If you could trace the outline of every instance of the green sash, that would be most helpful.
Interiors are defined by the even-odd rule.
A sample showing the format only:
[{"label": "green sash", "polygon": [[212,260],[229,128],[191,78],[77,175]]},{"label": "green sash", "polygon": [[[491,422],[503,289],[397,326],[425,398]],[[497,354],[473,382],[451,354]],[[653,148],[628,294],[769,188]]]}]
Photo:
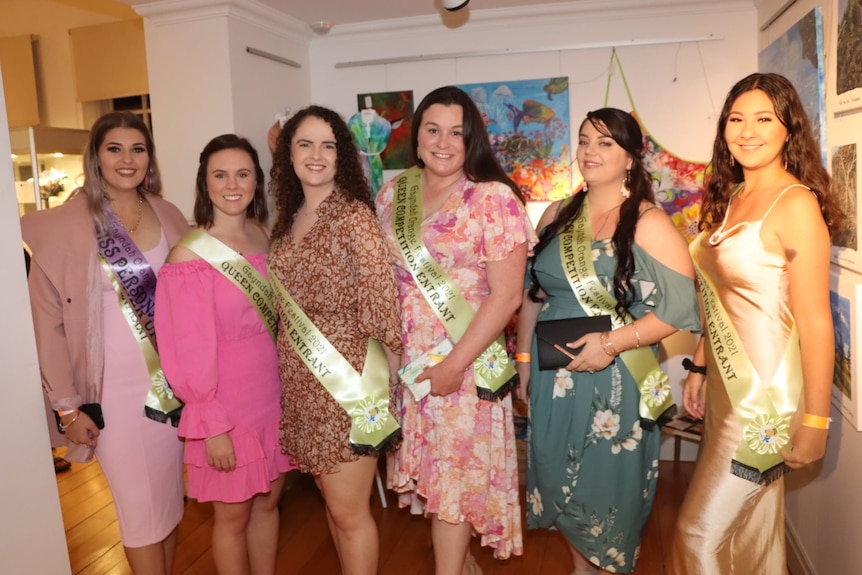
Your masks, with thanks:
[{"label": "green sash", "polygon": [[268,269],[271,284],[274,289],[274,295],[284,311],[283,331],[297,354],[309,370],[351,418],[350,441],[355,452],[361,454],[369,454],[385,449],[387,444],[400,438],[400,427],[389,411],[389,368],[387,359],[381,343],[370,338],[363,370],[361,376],[319,330],[290,295],[272,271]]},{"label": "green sash", "polygon": [[[590,316],[610,315],[617,330],[635,320],[628,312],[623,322],[619,320],[615,308],[617,301],[599,281],[593,265],[592,256],[589,201],[585,198],[579,217],[569,222],[560,235],[560,254],[563,268],[573,292],[584,311]],[[648,424],[653,423],[664,413],[674,406],[669,378],[662,370],[655,355],[649,346],[624,351],[619,356],[637,384],[640,392],[639,413],[642,420]]]},{"label": "green sash", "polygon": [[247,297],[274,341],[276,340],[278,317],[272,305],[272,288],[267,278],[255,269],[246,258],[204,230],[195,229],[190,231],[181,238],[177,244],[185,247],[200,256],[208,263],[236,286]]},{"label": "green sash", "polygon": [[[413,167],[400,174],[395,181],[392,222],[393,235],[418,288],[446,330],[449,337],[457,343],[463,336],[475,314],[469,303],[452,280],[433,258],[422,240],[422,200],[421,169]],[[504,337],[502,333],[473,363],[475,384],[479,398],[487,400],[496,400],[504,397],[511,389],[516,372],[506,352]]]},{"label": "green sash", "polygon": [[781,362],[773,377],[775,383],[765,387],[753,366],[731,321],[708,276],[697,267],[699,239],[691,245],[707,325],[708,351],[727,391],[734,412],[743,430],[743,437],[735,452],[731,468],[732,474],[757,483],[767,485],[787,472],[779,451],[789,442],[790,419],[797,409],[803,385],[801,370],[790,367],[802,363],[796,324],[792,327]]}]

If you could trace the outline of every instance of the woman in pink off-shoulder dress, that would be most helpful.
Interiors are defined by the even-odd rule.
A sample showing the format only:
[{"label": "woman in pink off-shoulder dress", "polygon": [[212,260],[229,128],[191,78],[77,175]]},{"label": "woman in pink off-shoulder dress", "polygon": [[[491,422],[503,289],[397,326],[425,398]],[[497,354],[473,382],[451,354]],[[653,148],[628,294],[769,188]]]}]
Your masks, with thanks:
[{"label": "woman in pink off-shoulder dress", "polygon": [[278,320],[267,301],[270,288],[265,274],[270,235],[264,225],[267,215],[262,171],[256,151],[247,140],[228,133],[213,139],[201,153],[196,185],[195,219],[198,227],[179,241],[160,272],[156,298],[156,326],[164,370],[177,395],[186,403],[178,431],[184,439],[190,498],[213,502],[215,518],[212,547],[218,573],[273,574],[275,567],[279,520],[277,505],[286,472],[292,468],[288,456],[282,453],[278,441],[280,384],[274,336]]}]

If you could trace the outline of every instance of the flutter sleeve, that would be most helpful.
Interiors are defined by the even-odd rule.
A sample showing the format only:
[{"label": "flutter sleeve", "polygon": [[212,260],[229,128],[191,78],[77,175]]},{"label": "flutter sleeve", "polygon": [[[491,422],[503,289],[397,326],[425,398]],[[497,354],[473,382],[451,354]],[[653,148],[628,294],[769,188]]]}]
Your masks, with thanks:
[{"label": "flutter sleeve", "polygon": [[400,354],[402,349],[399,294],[387,245],[381,228],[373,212],[363,205],[357,204],[350,217],[348,226],[350,237],[350,241],[348,246],[356,280],[356,293],[358,301],[358,318],[361,331],[383,343],[395,353]]},{"label": "flutter sleeve", "polygon": [[644,275],[652,281],[637,281],[643,303],[651,308],[658,318],[679,330],[700,331],[702,327],[696,289],[694,280],[666,266],[652,257],[638,245],[634,243],[633,250],[637,267],[644,270]]},{"label": "flutter sleeve", "polygon": [[514,248],[526,242],[530,253],[537,242],[537,238],[524,206],[516,197],[510,188],[504,184],[496,182],[477,184],[476,191],[477,201],[473,203],[477,212],[472,220],[483,224],[479,258],[480,264],[489,261],[500,261],[507,258]]},{"label": "flutter sleeve", "polygon": [[213,277],[203,259],[174,264],[165,264],[160,270],[156,288],[155,323],[160,360],[168,381],[177,396],[185,403],[178,430],[179,436],[191,439],[205,439],[233,430],[234,424],[224,407],[216,396],[218,385],[218,356]]}]

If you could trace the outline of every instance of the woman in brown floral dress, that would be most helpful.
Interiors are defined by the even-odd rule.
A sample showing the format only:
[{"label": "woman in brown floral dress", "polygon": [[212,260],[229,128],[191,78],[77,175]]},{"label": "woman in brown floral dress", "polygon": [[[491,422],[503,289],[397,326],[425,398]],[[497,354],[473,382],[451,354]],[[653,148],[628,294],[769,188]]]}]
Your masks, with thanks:
[{"label": "woman in brown floral dress", "polygon": [[[383,234],[377,222],[370,191],[346,123],[333,111],[313,105],[294,114],[277,138],[271,177],[278,215],[269,262],[271,280],[278,282],[319,332],[365,381],[366,353],[370,362],[369,339],[381,342],[389,365],[389,387],[396,383],[401,349],[398,293]],[[384,414],[372,409],[369,422],[389,418],[392,431],[383,442],[356,442],[356,414],[342,398],[357,393],[350,378],[336,378],[335,387],[342,391],[340,404],[331,384],[313,373],[316,358],[297,341],[302,328],[290,302],[277,295],[275,304],[282,321],[277,340],[282,388],[281,444],[303,472],[312,473],[325,500],[329,524],[344,574],[375,574],[377,569],[378,546],[376,525],[370,511],[370,499],[379,453],[391,447],[400,436],[383,382],[383,404],[375,397]]]}]

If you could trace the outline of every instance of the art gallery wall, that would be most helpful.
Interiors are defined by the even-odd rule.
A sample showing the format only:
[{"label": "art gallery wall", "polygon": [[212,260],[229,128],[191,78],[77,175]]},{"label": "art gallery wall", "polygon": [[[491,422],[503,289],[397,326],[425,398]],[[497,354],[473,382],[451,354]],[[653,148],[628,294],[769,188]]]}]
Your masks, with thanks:
[{"label": "art gallery wall", "polygon": [[[859,477],[862,472],[862,434],[834,406],[831,413],[832,421],[826,456],[815,468],[790,474],[786,480],[786,514],[789,568],[794,575],[858,572],[862,557],[862,548],[854,543],[862,515],[862,502],[856,493],[859,488]],[[771,24],[759,33],[758,51],[768,46],[810,11],[819,7],[823,18],[825,56],[826,114],[826,145],[830,164],[834,146],[860,142],[862,131],[862,110],[835,115],[835,57],[834,46],[836,1],[799,0]],[[758,13],[758,27],[763,27],[786,3],[782,0],[760,0],[755,2]],[[842,277],[853,277],[855,272],[845,267],[835,267]],[[859,341],[853,341],[852,350],[859,350]],[[858,301],[857,317],[850,320],[858,323]],[[859,381],[854,381],[857,392]]]},{"label": "art gallery wall", "polygon": [[[587,111],[603,107],[610,73],[609,105],[631,111],[631,105],[618,69],[611,66],[610,53],[615,46],[640,119],[659,143],[683,159],[709,161],[717,116],[728,89],[740,78],[756,70],[756,14],[751,1],[712,2],[676,0],[656,7],[643,3],[629,3],[623,8],[614,8],[600,2],[578,2],[563,10],[556,4],[552,10],[475,11],[464,26],[450,30],[435,17],[334,27],[327,36],[311,40],[312,101],[339,111],[346,119],[357,112],[357,93],[413,90],[415,106],[430,91],[442,85],[521,80],[564,76],[569,78],[569,109],[573,150],[578,128]],[[675,386],[674,394],[681,405],[681,383],[686,375],[680,364],[682,356],[691,353],[696,338],[687,332],[664,341],[664,366]],[[348,62],[416,57],[421,61],[344,67]],[[697,450],[693,444],[683,443],[682,459],[693,459]],[[672,458],[672,442],[666,440],[661,456]],[[542,206],[535,206],[530,215],[537,219]],[[575,163],[573,180],[581,181]],[[386,171],[384,179],[397,173]],[[498,51],[504,54],[476,55]]]}]

